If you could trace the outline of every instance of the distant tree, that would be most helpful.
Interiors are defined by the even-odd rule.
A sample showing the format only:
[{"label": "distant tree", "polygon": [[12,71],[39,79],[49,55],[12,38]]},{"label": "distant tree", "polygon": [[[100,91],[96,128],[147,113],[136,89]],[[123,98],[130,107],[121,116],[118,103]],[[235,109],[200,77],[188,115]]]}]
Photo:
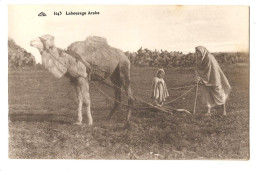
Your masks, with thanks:
[{"label": "distant tree", "polygon": [[9,38],[8,41],[8,66],[12,68],[27,67],[31,67],[35,66],[36,63],[35,58],[32,54],[27,52],[26,50],[22,48],[14,42],[14,40]]},{"label": "distant tree", "polygon": [[[168,52],[167,50],[162,50],[162,49],[159,51],[156,49],[152,51],[146,48],[144,50],[141,46],[141,48],[136,51],[138,52],[125,52],[125,53],[128,57],[130,60],[131,64],[135,65],[144,66],[168,67],[191,67],[195,66],[196,62],[195,54],[193,53],[183,54],[182,52],[176,51],[172,51]],[[249,53],[243,52],[239,52],[233,53],[229,52],[218,52],[216,53],[212,53],[218,62],[222,64],[232,64],[244,62],[248,62],[249,60]]]}]

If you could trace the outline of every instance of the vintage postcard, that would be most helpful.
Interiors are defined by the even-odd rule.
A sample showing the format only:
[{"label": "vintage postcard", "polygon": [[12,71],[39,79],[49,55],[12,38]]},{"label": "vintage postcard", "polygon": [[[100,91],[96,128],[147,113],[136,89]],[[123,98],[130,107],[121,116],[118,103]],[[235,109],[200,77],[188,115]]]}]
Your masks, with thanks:
[{"label": "vintage postcard", "polygon": [[16,5],[8,4],[8,135],[8,159],[32,159],[137,160],[250,160],[249,131],[249,86],[250,52],[249,33],[250,6],[202,5],[185,5],[181,6],[173,5]]}]

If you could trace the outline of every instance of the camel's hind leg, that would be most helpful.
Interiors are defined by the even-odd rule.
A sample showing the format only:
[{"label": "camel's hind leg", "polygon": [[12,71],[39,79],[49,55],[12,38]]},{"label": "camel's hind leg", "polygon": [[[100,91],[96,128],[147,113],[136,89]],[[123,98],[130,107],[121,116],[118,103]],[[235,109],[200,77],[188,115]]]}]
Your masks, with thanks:
[{"label": "camel's hind leg", "polygon": [[124,79],[124,87],[126,91],[126,93],[128,97],[128,107],[129,105],[128,109],[127,122],[130,123],[131,116],[132,114],[132,110],[134,99],[131,87],[130,72],[130,62],[129,61],[122,63],[120,66],[120,72],[122,79],[123,81]]},{"label": "camel's hind leg", "polygon": [[107,118],[108,120],[111,119],[115,111],[118,107],[120,105],[121,99],[121,83],[120,76],[119,67],[117,67],[113,73],[110,78],[111,78],[111,81],[114,85],[114,89],[115,99],[114,104],[112,109],[108,115]]}]

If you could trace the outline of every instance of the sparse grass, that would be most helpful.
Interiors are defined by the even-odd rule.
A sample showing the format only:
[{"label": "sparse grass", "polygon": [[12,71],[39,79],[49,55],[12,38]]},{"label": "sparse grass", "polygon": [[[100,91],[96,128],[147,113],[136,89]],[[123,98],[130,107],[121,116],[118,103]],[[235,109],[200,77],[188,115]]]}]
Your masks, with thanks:
[{"label": "sparse grass", "polygon": [[[227,106],[228,116],[224,117],[217,113],[218,109],[213,110],[214,115],[210,117],[203,116],[203,107],[198,103],[196,116],[176,112],[173,116],[151,110],[139,109],[133,111],[132,128],[128,129],[124,128],[127,109],[123,106],[117,111],[111,121],[104,120],[112,106],[92,84],[91,88],[92,112],[94,123],[93,127],[86,126],[86,115],[82,127],[71,124],[76,121],[77,105],[75,92],[66,78],[56,79],[46,71],[9,71],[9,158],[28,159],[34,158],[41,159],[241,159],[245,160],[249,158],[249,70],[248,65],[235,64],[222,66],[224,72],[228,78],[232,87],[232,91]],[[139,90],[151,89],[151,82],[157,68],[140,68],[132,67],[132,85],[134,94],[147,101],[151,101],[149,92]],[[169,88],[192,84],[194,78],[194,68],[167,68],[165,80]],[[172,104],[175,108],[184,108],[192,111],[194,100],[194,90],[183,98]],[[170,100],[178,96],[188,89],[174,91],[170,91]],[[108,87],[97,84],[104,90],[113,97],[113,91]],[[127,99],[123,95],[123,102],[127,103]],[[137,102],[134,106],[141,106]],[[200,102],[200,93],[197,101]]]}]

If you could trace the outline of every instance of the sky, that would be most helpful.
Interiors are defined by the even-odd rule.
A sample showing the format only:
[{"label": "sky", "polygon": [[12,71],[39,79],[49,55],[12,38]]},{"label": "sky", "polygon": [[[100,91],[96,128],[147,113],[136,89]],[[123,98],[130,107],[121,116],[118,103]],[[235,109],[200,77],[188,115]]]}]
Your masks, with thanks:
[{"label": "sky", "polygon": [[[151,50],[158,49],[156,50],[181,51],[185,53],[194,52],[194,48],[199,45],[205,46],[209,51],[214,52],[248,51],[249,45],[249,10],[248,6],[185,6],[163,5],[106,5],[45,5],[8,5],[8,37],[13,39],[19,45],[35,56],[37,62],[41,62],[41,58],[37,49],[30,47],[29,42],[35,38],[49,33],[55,37],[55,45],[64,49],[72,43],[76,41],[80,41],[91,35],[105,37],[110,45],[125,51],[137,51],[140,47],[147,48]],[[65,15],[66,11],[81,12],[96,11],[100,13],[99,15]],[[41,11],[48,15],[44,17],[37,16]],[[59,12],[63,12],[61,16],[54,15],[54,12]]]}]

